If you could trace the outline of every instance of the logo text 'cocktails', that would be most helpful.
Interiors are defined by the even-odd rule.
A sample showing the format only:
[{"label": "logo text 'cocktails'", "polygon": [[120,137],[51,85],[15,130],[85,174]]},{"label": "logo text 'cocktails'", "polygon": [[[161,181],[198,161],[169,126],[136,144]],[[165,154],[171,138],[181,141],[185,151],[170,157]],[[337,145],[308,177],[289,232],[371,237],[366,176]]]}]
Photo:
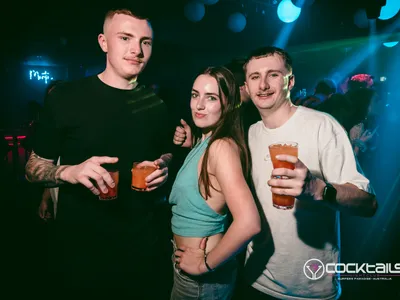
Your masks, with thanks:
[{"label": "logo text 'cocktails'", "polygon": [[362,276],[364,274],[388,274],[386,275],[395,274],[400,274],[400,263],[377,263],[373,264],[365,263],[360,264],[358,263],[328,263],[324,265],[320,260],[316,259],[310,259],[305,263],[303,267],[303,271],[306,277],[312,280],[317,280],[321,278],[324,274],[338,275],[355,274]]}]

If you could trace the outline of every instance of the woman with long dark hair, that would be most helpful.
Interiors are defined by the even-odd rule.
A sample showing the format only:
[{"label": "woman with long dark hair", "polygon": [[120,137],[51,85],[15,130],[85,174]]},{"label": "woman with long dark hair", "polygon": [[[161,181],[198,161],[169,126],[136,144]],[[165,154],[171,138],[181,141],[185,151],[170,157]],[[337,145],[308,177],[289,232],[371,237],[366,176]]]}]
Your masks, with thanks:
[{"label": "woman with long dark hair", "polygon": [[[240,102],[240,94],[233,75],[229,70],[223,67],[210,67],[197,76],[192,89],[190,106],[195,127],[193,137],[193,146],[176,178],[170,197],[172,208],[172,231],[174,235],[173,241],[175,252],[173,257],[174,273],[174,285],[170,299],[231,299],[236,278],[236,255],[260,229],[260,218],[252,194],[246,182],[246,178],[249,173],[249,161],[248,152],[245,142],[239,106]],[[232,217],[232,221],[229,225],[228,212]]]}]

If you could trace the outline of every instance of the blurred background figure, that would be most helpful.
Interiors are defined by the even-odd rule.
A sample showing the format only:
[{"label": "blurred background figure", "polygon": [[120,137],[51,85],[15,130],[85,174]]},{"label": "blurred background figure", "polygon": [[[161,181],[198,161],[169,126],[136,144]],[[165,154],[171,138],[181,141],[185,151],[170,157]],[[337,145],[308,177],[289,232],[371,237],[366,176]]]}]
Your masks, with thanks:
[{"label": "blurred background figure", "polygon": [[372,75],[366,74],[355,74],[354,76],[348,77],[341,83],[339,88],[340,92],[345,93],[349,91],[361,88],[372,88],[374,85],[374,78]]},{"label": "blurred background figure", "polygon": [[353,119],[356,124],[351,128],[349,134],[353,147],[354,151],[358,158],[361,165],[368,174],[372,172],[368,170],[372,165],[371,163],[376,155],[376,151],[379,144],[380,133],[379,130],[381,122],[382,104],[375,90],[370,88],[362,87],[361,88],[351,89],[345,94],[353,107]]},{"label": "blurred background figure", "polygon": [[357,74],[353,76],[352,76],[348,82],[348,91],[361,88],[372,88],[374,84],[373,78],[374,77],[368,74]]},{"label": "blurred background figure", "polygon": [[295,100],[295,105],[300,105],[311,108],[315,108],[324,102],[335,93],[336,93],[337,89],[335,82],[333,80],[326,78],[327,79],[320,80],[317,84],[314,90],[314,94],[306,97]]}]

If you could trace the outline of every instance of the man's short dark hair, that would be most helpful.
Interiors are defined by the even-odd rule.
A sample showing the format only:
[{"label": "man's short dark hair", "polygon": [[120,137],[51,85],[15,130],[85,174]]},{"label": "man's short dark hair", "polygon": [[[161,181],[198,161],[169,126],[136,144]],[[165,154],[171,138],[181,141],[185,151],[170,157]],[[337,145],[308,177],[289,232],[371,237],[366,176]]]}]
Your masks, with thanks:
[{"label": "man's short dark hair", "polygon": [[262,47],[257,49],[250,53],[250,54],[246,60],[243,67],[245,73],[246,73],[246,69],[248,64],[250,60],[255,59],[266,57],[274,55],[278,55],[283,59],[285,66],[288,71],[292,72],[292,59],[288,53],[284,50],[280,48],[272,46],[268,46],[266,47]]}]

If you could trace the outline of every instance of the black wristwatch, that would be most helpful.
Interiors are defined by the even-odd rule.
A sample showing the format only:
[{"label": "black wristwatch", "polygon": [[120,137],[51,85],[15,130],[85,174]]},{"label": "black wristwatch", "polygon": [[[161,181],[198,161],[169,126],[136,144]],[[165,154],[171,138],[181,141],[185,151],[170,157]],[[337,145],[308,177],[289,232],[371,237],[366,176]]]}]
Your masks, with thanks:
[{"label": "black wristwatch", "polygon": [[333,187],[333,185],[327,182],[325,182],[326,186],[324,187],[323,194],[323,200],[328,202],[332,204],[336,203],[337,190]]}]

